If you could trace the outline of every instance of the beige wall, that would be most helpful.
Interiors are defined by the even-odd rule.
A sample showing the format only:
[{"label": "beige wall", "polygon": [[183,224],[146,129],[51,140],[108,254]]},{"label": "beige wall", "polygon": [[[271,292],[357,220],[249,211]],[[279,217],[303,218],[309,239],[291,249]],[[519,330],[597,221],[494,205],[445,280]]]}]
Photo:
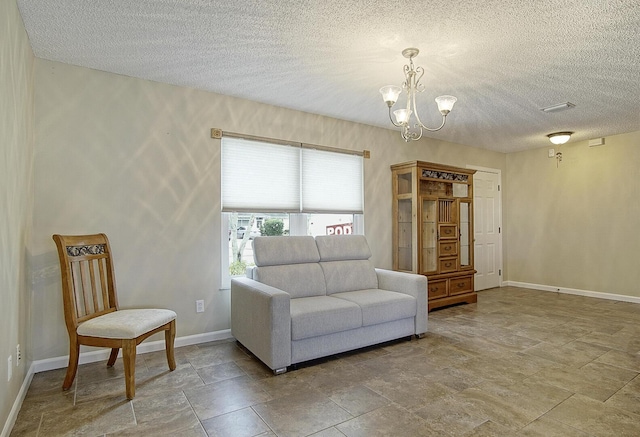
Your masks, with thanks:
[{"label": "beige wall", "polygon": [[[555,160],[547,158],[547,148],[504,155],[480,149],[426,139],[418,143],[404,143],[397,132],[180,87],[136,79],[38,59],[34,61],[15,4],[4,2],[0,6],[3,21],[0,49],[3,60],[0,87],[3,98],[0,109],[2,159],[0,201],[7,212],[0,228],[1,246],[0,381],[6,381],[6,358],[20,341],[30,361],[66,355],[68,342],[63,322],[57,260],[51,233],[107,232],[117,256],[117,276],[122,306],[158,305],[175,309],[179,314],[178,335],[185,336],[229,328],[229,292],[220,289],[220,263],[219,142],[210,138],[210,128],[343,148],[371,150],[371,159],[365,161],[365,226],[377,267],[391,267],[391,225],[390,164],[417,159],[461,166],[471,165],[502,170],[503,180],[505,280],[640,297],[634,251],[640,244],[634,218],[640,208],[636,176],[640,132],[608,137],[604,147],[590,148],[582,141],[561,146],[564,158],[557,169]],[[27,369],[26,364],[14,370],[14,378],[0,392],[0,418],[6,418]],[[206,313],[195,314],[194,300],[205,299]],[[33,282],[31,305],[28,277]]]},{"label": "beige wall", "polygon": [[[502,170],[505,279],[535,284],[640,296],[635,252],[640,243],[636,225],[640,198],[636,181],[640,132],[608,137],[604,147],[588,148],[586,143],[570,143],[559,148],[565,156],[558,169],[545,148],[506,155],[470,147],[426,139],[418,143],[404,144],[397,132],[228,97],[41,60],[35,62],[14,0],[1,0],[0,11],[0,206],[4,211],[0,227],[0,424],[5,422],[31,361],[66,355],[68,343],[63,321],[57,260],[51,233],[108,232],[116,255],[117,276],[122,306],[160,305],[178,311],[178,336],[222,330],[229,327],[229,293],[220,289],[220,263],[219,142],[209,137],[210,128],[336,147],[371,150],[371,160],[365,160],[365,226],[377,267],[391,266],[391,227],[390,164],[416,159],[461,166],[472,165]],[[7,356],[14,355],[17,342],[23,346],[24,361],[7,384]],[[195,299],[206,299],[206,313],[195,314]]]},{"label": "beige wall", "polygon": [[[36,63],[36,124],[35,201],[32,256],[35,273],[34,292],[34,352],[36,360],[68,354],[59,289],[59,275],[52,233],[107,232],[115,254],[120,301],[123,306],[157,305],[175,309],[178,314],[178,336],[229,329],[229,291],[220,290],[220,250],[221,238],[219,141],[210,138],[210,128],[342,148],[371,150],[371,159],[365,161],[365,228],[372,247],[374,264],[381,267],[391,267],[391,195],[389,166],[394,163],[417,159],[463,166],[469,164],[505,170],[505,155],[453,144],[427,140],[406,145],[397,132],[261,104],[202,91],[161,84],[38,59]],[[195,299],[205,299],[206,313],[195,314]]]},{"label": "beige wall", "polygon": [[638,266],[638,250],[640,246],[640,166],[640,131],[606,138],[605,146],[589,147],[587,142],[567,143],[559,148],[564,158],[556,167],[556,160],[547,157],[547,148],[514,153],[507,156],[506,217],[510,224],[507,228],[509,280],[542,285],[640,297],[640,270]]},{"label": "beige wall", "polygon": [[[31,210],[33,201],[32,180],[33,145],[33,54],[14,0],[1,0],[0,5],[0,217],[0,429],[4,426],[25,377],[30,362],[29,325],[29,308],[30,304],[27,243],[31,226]],[[7,358],[11,355],[13,359],[13,375],[11,381],[7,382]],[[21,344],[23,359],[16,367],[16,347]]]}]

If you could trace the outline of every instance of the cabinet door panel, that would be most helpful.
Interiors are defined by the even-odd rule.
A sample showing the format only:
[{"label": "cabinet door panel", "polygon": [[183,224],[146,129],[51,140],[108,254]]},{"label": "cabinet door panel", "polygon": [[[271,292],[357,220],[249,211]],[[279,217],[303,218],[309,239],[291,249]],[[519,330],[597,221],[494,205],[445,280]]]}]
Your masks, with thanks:
[{"label": "cabinet door panel", "polygon": [[436,220],[437,214],[437,205],[435,200],[431,199],[421,198],[421,205],[422,227],[422,252],[421,269],[420,273],[434,273],[437,269],[437,224]]},{"label": "cabinet door panel", "polygon": [[437,255],[435,247],[433,248],[423,249],[422,254],[422,271],[419,273],[434,273],[437,269]]},{"label": "cabinet door panel", "polygon": [[473,256],[473,245],[470,237],[473,235],[472,210],[472,205],[470,201],[461,201],[460,204],[460,269],[471,268]]}]

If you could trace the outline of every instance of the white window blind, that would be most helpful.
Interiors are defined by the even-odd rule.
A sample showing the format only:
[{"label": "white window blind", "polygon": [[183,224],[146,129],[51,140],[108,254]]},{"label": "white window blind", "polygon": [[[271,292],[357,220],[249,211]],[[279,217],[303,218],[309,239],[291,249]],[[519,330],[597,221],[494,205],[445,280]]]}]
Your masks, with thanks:
[{"label": "white window blind", "polygon": [[360,214],[363,210],[363,169],[361,156],[344,154],[319,150],[302,148],[302,212],[342,213],[353,213]]},{"label": "white window blind", "polygon": [[363,156],[296,146],[273,144],[267,142],[222,136],[222,210],[226,212],[238,211],[300,212],[347,213],[361,214],[363,210]]},{"label": "white window blind", "polygon": [[299,147],[278,145],[244,139],[222,137],[222,211],[275,211],[294,212],[299,211],[300,183]]}]

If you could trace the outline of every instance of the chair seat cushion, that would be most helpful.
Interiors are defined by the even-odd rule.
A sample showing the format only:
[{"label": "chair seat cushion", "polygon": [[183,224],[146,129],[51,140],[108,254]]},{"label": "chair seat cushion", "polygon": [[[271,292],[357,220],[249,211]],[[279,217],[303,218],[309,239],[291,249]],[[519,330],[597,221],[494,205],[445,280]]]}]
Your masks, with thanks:
[{"label": "chair seat cushion", "polygon": [[367,326],[410,317],[415,317],[417,309],[417,303],[415,298],[410,295],[381,289],[368,289],[362,290],[332,294],[332,297],[346,300],[354,303],[360,306],[362,310],[362,325]]},{"label": "chair seat cushion", "polygon": [[291,336],[292,340],[297,340],[339,332],[362,327],[362,316],[360,308],[358,305],[343,299],[338,299],[328,296],[314,296],[310,297],[291,299],[290,303],[291,321]]},{"label": "chair seat cushion", "polygon": [[120,310],[90,319],[80,324],[77,329],[77,334],[82,336],[97,337],[116,339],[132,339],[157,328],[175,319],[177,315],[174,311],[163,309],[130,309],[128,310]]}]

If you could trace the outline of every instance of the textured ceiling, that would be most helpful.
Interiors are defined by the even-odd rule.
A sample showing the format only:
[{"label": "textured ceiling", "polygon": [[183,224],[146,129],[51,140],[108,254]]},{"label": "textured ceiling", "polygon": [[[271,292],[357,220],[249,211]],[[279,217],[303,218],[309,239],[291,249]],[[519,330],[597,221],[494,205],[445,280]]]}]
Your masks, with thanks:
[{"label": "textured ceiling", "polygon": [[[422,121],[435,126],[441,118],[432,99],[443,93],[459,98],[443,129],[427,136],[503,152],[549,146],[545,134],[557,131],[575,131],[574,141],[640,130],[640,3],[636,0],[537,0],[532,2],[489,0],[426,1],[422,0],[309,0],[216,1],[196,0],[121,0],[99,1],[75,0],[17,0],[36,57],[172,84],[185,86],[382,127],[390,127],[387,110],[377,90],[385,84],[402,84],[403,48],[416,46],[421,51],[414,64],[424,67],[425,92],[420,95]],[[568,111],[546,114],[539,109],[567,101],[577,105]]]}]

